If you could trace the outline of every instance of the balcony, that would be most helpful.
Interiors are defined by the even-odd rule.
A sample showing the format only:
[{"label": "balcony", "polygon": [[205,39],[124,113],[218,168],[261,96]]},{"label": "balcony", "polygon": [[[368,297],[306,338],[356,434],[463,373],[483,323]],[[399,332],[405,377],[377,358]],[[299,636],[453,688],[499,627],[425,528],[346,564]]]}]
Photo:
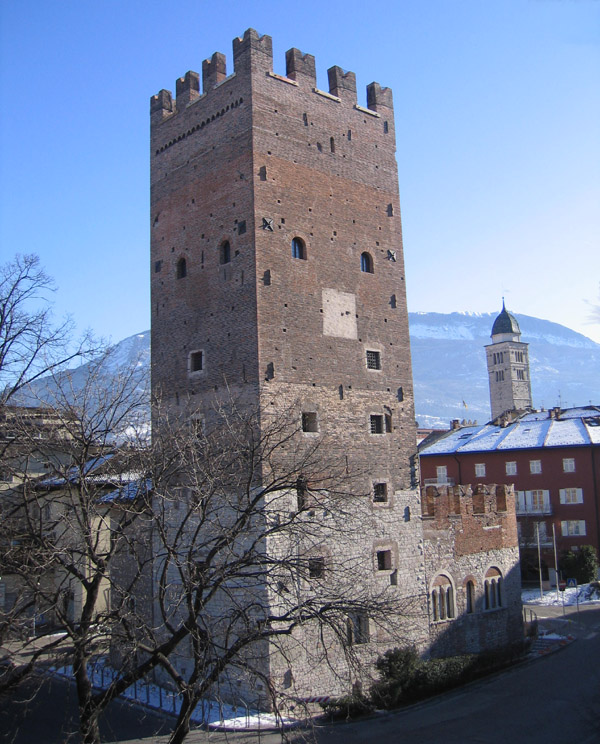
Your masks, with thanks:
[{"label": "balcony", "polygon": [[444,478],[436,478],[424,479],[424,486],[455,486],[455,478],[446,477]]},{"label": "balcony", "polygon": [[552,515],[553,511],[550,503],[539,506],[516,504],[516,513],[517,517],[541,516],[546,515]]}]

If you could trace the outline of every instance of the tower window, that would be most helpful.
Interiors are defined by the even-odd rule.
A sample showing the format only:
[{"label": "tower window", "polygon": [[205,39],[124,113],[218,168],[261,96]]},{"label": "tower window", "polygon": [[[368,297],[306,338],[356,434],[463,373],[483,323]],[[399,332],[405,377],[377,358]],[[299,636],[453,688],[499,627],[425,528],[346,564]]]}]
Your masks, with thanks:
[{"label": "tower window", "polygon": [[383,415],[370,415],[370,434],[384,434],[384,426]]},{"label": "tower window", "polygon": [[391,550],[382,550],[376,552],[377,568],[378,571],[387,571],[392,570],[392,557]]},{"label": "tower window", "polygon": [[318,557],[311,557],[308,562],[309,576],[310,579],[320,579],[324,577],[325,571],[325,558],[320,556]]},{"label": "tower window", "polygon": [[369,641],[369,620],[367,615],[360,613],[348,617],[347,622],[347,641],[349,646],[368,643]]},{"label": "tower window", "polygon": [[371,350],[366,350],[366,358],[367,368],[373,370],[381,370],[381,355],[379,351]]},{"label": "tower window", "polygon": [[302,432],[314,433],[318,432],[317,412],[302,412]]},{"label": "tower window", "polygon": [[203,371],[204,367],[204,360],[203,351],[199,350],[190,352],[189,357],[188,367],[189,373],[195,373]]},{"label": "tower window", "polygon": [[376,503],[386,503],[388,500],[388,492],[387,483],[383,482],[378,482],[373,484],[373,501]]},{"label": "tower window", "polygon": [[224,241],[220,247],[219,254],[220,263],[221,265],[228,264],[231,260],[231,249],[229,241]]},{"label": "tower window", "polygon": [[361,255],[361,263],[360,261],[361,272],[373,274],[374,273],[373,264],[373,260],[371,256],[368,252],[363,252]]},{"label": "tower window", "polygon": [[155,273],[157,273],[161,271],[162,266],[162,262],[161,260],[157,260],[154,265],[154,269]]},{"label": "tower window", "polygon": [[176,278],[179,279],[185,278],[187,275],[187,266],[186,259],[182,257],[178,261],[176,267]]},{"label": "tower window", "polygon": [[304,242],[301,238],[295,237],[292,241],[291,245],[292,253],[292,257],[298,259],[306,260],[306,247]]}]

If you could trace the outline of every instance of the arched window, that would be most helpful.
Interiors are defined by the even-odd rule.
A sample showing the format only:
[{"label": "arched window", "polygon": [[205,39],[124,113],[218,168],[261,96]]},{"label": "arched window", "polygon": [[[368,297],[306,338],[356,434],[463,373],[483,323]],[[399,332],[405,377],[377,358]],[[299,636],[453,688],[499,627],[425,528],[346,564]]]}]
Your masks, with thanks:
[{"label": "arched window", "polygon": [[434,622],[452,619],[455,617],[454,592],[452,583],[448,577],[444,575],[440,575],[434,580],[430,596],[431,597],[432,617]]},{"label": "arched window", "polygon": [[361,262],[360,264],[361,268],[361,272],[374,274],[373,264],[373,260],[371,256],[368,252],[363,252],[361,255]]},{"label": "arched window", "polygon": [[306,260],[306,247],[304,242],[300,237],[296,237],[292,239],[291,247],[292,251],[292,257],[298,259]]},{"label": "arched window", "polygon": [[187,265],[186,260],[183,256],[177,261],[176,270],[176,278],[179,279],[183,278],[187,276]]},{"label": "arched window", "polygon": [[472,580],[468,580],[465,585],[466,595],[466,614],[472,614],[475,610],[475,585]]},{"label": "arched window", "polygon": [[486,573],[484,583],[484,608],[487,610],[492,610],[502,607],[503,594],[502,587],[502,575],[498,568],[492,567]]},{"label": "arched window", "polygon": [[231,260],[231,249],[229,241],[224,241],[220,247],[220,253],[219,257],[220,261],[220,264],[228,264]]}]

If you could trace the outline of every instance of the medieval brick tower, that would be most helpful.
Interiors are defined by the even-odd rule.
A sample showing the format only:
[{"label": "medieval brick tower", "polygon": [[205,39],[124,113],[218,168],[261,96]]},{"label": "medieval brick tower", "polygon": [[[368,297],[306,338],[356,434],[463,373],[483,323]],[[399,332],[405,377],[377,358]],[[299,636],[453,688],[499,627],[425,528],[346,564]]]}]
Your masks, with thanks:
[{"label": "medieval brick tower", "polygon": [[516,318],[506,310],[503,302],[503,309],[494,322],[491,335],[492,344],[486,346],[486,352],[490,391],[490,400],[493,419],[508,411],[528,409],[532,407],[528,352],[528,344],[520,341],[521,332]]},{"label": "medieval brick tower", "polygon": [[[286,77],[273,72],[271,38],[249,30],[233,43],[233,73],[228,75],[224,55],[217,53],[202,64],[202,94],[198,73],[190,72],[177,81],[175,102],[166,89],[151,98],[152,386],[172,409],[202,418],[209,429],[215,400],[221,393],[261,410],[261,423],[293,408],[297,423],[296,446],[320,437],[335,458],[343,457],[360,475],[362,514],[348,519],[346,535],[327,547],[328,555],[344,555],[363,564],[362,574],[352,575],[352,584],[392,594],[395,602],[418,596],[419,619],[403,637],[423,643],[427,628],[421,521],[409,517],[420,508],[412,464],[416,439],[391,90],[372,82],[367,89],[368,109],[357,104],[355,76],[335,66],[328,71],[329,92],[317,89],[314,58],[293,48],[286,55]],[[318,663],[301,654],[294,656],[292,672],[300,694],[330,694],[335,688],[331,656]],[[265,650],[265,673],[278,685],[286,676],[291,652],[282,657]],[[379,649],[365,641],[380,632],[361,623],[360,638],[371,657]],[[301,631],[297,639],[301,649],[316,648],[320,642]],[[265,590],[259,602],[278,601]],[[251,685],[243,690],[247,700],[254,692]]]},{"label": "medieval brick tower", "polygon": [[233,43],[234,71],[228,77],[224,55],[217,53],[202,65],[202,95],[197,72],[189,72],[177,82],[176,102],[165,89],[151,99],[152,343],[152,387],[176,405],[193,399],[194,407],[226,385],[234,395],[250,400],[297,401],[305,432],[335,436],[348,455],[369,466],[371,485],[381,496],[411,486],[411,457],[415,449],[414,411],[391,90],[373,83],[367,87],[368,109],[357,104],[355,76],[335,66],[328,71],[329,92],[317,90],[314,58],[293,49],[286,53],[286,77],[272,72],[272,39],[249,30]]},{"label": "medieval brick tower", "polygon": [[[274,689],[292,689],[298,697],[347,693],[354,674],[339,653],[341,637],[367,662],[394,644],[414,643],[424,650],[456,616],[453,597],[463,606],[464,568],[447,554],[443,582],[435,558],[428,558],[412,461],[416,438],[391,90],[372,82],[367,88],[367,108],[357,105],[355,75],[333,66],[328,72],[329,92],[317,89],[314,57],[292,48],[286,55],[286,76],[274,73],[271,38],[249,30],[233,43],[233,72],[228,75],[224,55],[217,53],[202,64],[202,94],[199,74],[190,71],[176,82],[176,101],[166,89],[151,98],[152,385],[171,409],[217,424],[214,399],[233,397],[260,412],[260,428],[293,410],[296,426],[287,452],[317,441],[338,462],[344,458],[360,480],[349,509],[342,509],[343,530],[331,530],[332,511],[308,509],[292,505],[292,518],[312,520],[307,535],[317,550],[315,566],[346,566],[346,585],[333,567],[324,582],[344,597],[362,595],[384,597],[389,609],[378,624],[368,613],[350,615],[344,603],[345,633],[317,633],[304,618],[276,651],[271,637],[260,654],[261,674]],[[311,597],[310,564],[307,578],[294,571],[294,588],[271,585],[262,573],[252,606],[281,608],[292,594]],[[493,560],[499,575],[511,572],[517,547],[500,548],[477,537],[477,551],[488,550],[481,562]],[[428,608],[428,597],[451,585],[444,595],[449,610],[440,618]],[[247,700],[261,696],[260,684],[239,678],[231,684]],[[280,544],[263,540],[265,555],[275,556]],[[478,648],[465,636],[461,652]],[[294,543],[295,556],[313,555]],[[218,606],[211,608],[217,623],[224,617]],[[237,582],[235,600],[248,586]],[[288,486],[282,498],[297,498]]]}]

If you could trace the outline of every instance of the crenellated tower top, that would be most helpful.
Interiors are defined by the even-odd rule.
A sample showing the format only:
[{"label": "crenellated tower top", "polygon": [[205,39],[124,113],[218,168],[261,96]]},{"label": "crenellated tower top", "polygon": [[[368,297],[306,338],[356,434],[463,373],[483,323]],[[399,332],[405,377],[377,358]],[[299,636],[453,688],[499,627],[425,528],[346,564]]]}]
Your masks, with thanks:
[{"label": "crenellated tower top", "polygon": [[[299,85],[311,87],[315,93],[324,93],[316,88],[316,69],[314,56],[293,48],[285,52],[286,76],[278,76],[273,73],[272,38],[267,35],[260,35],[250,27],[241,38],[233,39],[233,73],[228,77],[226,55],[216,52],[202,63],[202,93],[200,89],[200,74],[191,70],[176,81],[176,100],[173,99],[171,91],[163,89],[151,98],[151,118],[153,126],[185,109],[196,101],[207,96],[229,77],[251,77],[257,75],[270,75]],[[356,77],[354,72],[344,70],[337,65],[328,69],[329,96],[359,108],[357,104]],[[383,88],[374,81],[367,86],[367,108],[374,112],[393,109],[392,92],[390,88]]]}]

